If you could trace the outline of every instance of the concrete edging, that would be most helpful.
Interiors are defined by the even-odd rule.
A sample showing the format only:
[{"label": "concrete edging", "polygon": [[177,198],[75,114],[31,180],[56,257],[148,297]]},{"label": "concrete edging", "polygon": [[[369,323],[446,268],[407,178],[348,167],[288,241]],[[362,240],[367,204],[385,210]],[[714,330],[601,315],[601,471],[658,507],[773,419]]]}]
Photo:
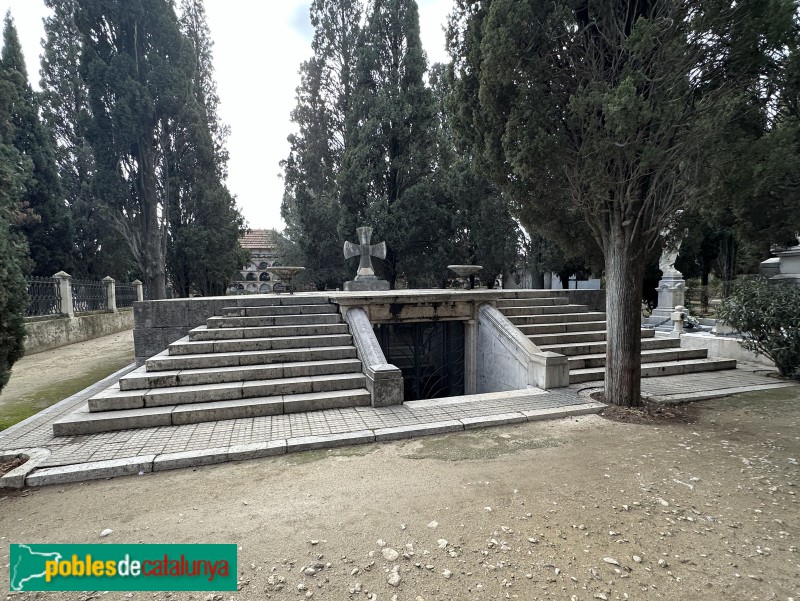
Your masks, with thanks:
[{"label": "concrete edging", "polygon": [[415,437],[457,432],[476,428],[583,415],[600,412],[605,405],[597,403],[586,403],[571,406],[466,418],[387,428],[291,438],[258,443],[162,454],[74,464],[37,469],[34,465],[24,475],[24,484],[28,486],[41,486],[156,472],[274,456],[292,452],[332,448],[377,442],[387,442]]}]

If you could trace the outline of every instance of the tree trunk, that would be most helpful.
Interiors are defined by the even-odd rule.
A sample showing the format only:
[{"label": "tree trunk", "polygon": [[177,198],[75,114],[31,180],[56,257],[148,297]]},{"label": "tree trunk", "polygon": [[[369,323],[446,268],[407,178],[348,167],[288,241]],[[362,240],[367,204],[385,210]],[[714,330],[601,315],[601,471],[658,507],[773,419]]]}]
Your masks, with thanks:
[{"label": "tree trunk", "polygon": [[644,244],[626,242],[621,234],[611,242],[605,252],[606,274],[607,338],[605,388],[605,397],[607,402],[624,406],[638,406],[641,400],[641,305],[644,269],[645,265]]}]

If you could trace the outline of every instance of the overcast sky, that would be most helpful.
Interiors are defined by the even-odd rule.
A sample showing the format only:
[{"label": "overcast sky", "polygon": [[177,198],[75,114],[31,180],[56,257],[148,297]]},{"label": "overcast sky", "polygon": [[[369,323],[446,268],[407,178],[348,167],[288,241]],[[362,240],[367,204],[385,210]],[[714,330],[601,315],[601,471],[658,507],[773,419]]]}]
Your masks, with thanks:
[{"label": "overcast sky", "polygon": [[[308,17],[309,0],[206,0],[205,4],[211,33],[215,43],[214,58],[222,119],[231,126],[229,177],[228,184],[251,228],[284,228],[279,213],[283,189],[279,163],[288,153],[287,135],[294,129],[289,117],[295,101],[295,89],[299,83],[298,69],[301,62],[310,57],[312,31]],[[41,41],[44,35],[42,20],[49,12],[42,0],[0,0],[3,16],[9,8],[19,32],[32,84],[38,88]],[[453,0],[418,0],[423,44],[430,63],[446,60],[443,28]]]}]

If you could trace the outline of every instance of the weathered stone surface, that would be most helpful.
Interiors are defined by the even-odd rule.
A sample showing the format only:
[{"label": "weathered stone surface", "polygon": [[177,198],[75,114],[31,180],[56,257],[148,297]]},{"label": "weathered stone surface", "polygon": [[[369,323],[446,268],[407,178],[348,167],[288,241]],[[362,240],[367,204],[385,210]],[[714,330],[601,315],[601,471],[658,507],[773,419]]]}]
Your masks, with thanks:
[{"label": "weathered stone surface", "polygon": [[37,469],[27,477],[26,483],[31,486],[36,486],[67,483],[88,480],[151,472],[155,454],[135,457],[103,461],[83,463],[64,466]]},{"label": "weathered stone surface", "polygon": [[528,420],[527,416],[518,412],[507,413],[495,415],[475,417],[469,417],[458,419],[463,424],[465,429],[470,429],[514,423],[524,422]]},{"label": "weathered stone surface", "polygon": [[458,420],[450,420],[446,421],[410,425],[376,429],[375,432],[375,441],[382,442],[429,435],[441,434],[450,432],[461,431],[464,429],[464,425]]},{"label": "weathered stone surface", "polygon": [[291,452],[324,448],[330,448],[375,442],[375,434],[370,430],[363,430],[359,431],[337,434],[331,434],[315,436],[306,436],[287,439],[287,452]]}]

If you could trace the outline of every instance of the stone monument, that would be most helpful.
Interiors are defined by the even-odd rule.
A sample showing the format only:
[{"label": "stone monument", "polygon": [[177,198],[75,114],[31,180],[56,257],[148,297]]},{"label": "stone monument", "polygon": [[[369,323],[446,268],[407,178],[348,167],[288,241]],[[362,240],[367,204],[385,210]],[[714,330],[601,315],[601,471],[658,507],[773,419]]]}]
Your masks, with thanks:
[{"label": "stone monument", "polygon": [[371,258],[374,256],[384,260],[386,256],[386,246],[385,242],[378,244],[370,244],[373,227],[356,227],[359,243],[355,244],[348,241],[344,243],[344,258],[348,259],[356,256],[360,257],[359,267],[354,280],[345,282],[344,291],[376,291],[389,290],[389,281],[378,279],[374,271]]},{"label": "stone monument", "polygon": [[[684,305],[685,297],[685,281],[681,272],[676,269],[675,264],[679,251],[681,240],[673,243],[666,243],[659,261],[659,267],[663,273],[657,288],[658,294],[658,301],[657,306],[647,320],[648,324],[659,325],[669,322],[676,307]],[[665,240],[669,237],[665,235]]]},{"label": "stone monument", "polygon": [[773,251],[775,257],[762,262],[760,266],[761,274],[772,280],[783,280],[788,281],[800,286],[800,245],[788,248]]}]

